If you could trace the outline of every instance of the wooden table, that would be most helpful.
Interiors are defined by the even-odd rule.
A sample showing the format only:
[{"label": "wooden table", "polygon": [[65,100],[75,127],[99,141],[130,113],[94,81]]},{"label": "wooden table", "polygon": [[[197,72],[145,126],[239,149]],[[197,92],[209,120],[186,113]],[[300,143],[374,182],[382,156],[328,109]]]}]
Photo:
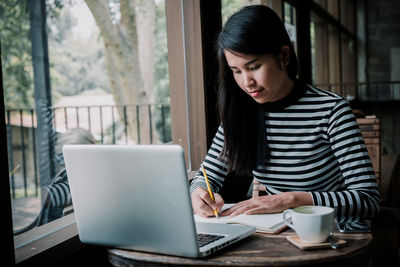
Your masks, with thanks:
[{"label": "wooden table", "polygon": [[335,233],[336,237],[346,240],[347,244],[337,250],[331,249],[301,250],[289,242],[286,237],[294,234],[292,230],[288,230],[278,235],[270,235],[257,233],[252,236],[224,249],[216,254],[212,256],[201,259],[195,259],[170,256],[117,249],[109,249],[108,252],[109,261],[115,266],[156,266],[160,265],[205,266],[307,266],[367,266],[370,260],[372,241],[372,235],[368,233],[359,233],[349,234]]}]

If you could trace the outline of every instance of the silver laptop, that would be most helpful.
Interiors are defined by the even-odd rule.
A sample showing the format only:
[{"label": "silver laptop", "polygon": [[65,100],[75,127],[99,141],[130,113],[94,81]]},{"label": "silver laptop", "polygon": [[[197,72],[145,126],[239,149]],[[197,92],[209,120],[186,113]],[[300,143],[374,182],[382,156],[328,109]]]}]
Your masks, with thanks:
[{"label": "silver laptop", "polygon": [[[66,145],[63,149],[65,162],[75,214],[79,237],[82,242],[92,244],[156,253],[189,257],[202,257],[210,254],[250,235],[255,232],[255,228],[247,226],[205,223],[195,223],[190,199],[188,178],[183,149],[177,145]],[[202,242],[217,239],[203,246]],[[199,245],[198,234],[202,240]]]}]

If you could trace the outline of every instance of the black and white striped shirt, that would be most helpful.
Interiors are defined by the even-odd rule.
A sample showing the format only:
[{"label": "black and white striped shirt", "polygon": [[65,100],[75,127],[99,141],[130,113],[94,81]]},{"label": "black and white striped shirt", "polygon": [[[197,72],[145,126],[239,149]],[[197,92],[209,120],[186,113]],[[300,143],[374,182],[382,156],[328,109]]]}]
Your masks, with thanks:
[{"label": "black and white striped shirt", "polygon": [[[346,99],[330,92],[309,86],[303,86],[303,94],[286,106],[278,108],[271,103],[271,108],[265,108],[266,139],[268,147],[265,162],[252,171],[255,178],[266,187],[267,194],[275,194],[288,191],[300,191],[309,192],[312,196],[314,204],[334,207],[338,217],[346,217],[350,216],[366,218],[375,216],[379,210],[380,196],[373,168],[363,139],[356,120]],[[222,126],[217,132],[203,164],[207,172],[213,191],[218,192],[222,186],[227,173],[225,164],[219,158],[224,142],[224,136]],[[194,178],[191,185],[191,192],[199,186],[207,188],[200,170]]]}]

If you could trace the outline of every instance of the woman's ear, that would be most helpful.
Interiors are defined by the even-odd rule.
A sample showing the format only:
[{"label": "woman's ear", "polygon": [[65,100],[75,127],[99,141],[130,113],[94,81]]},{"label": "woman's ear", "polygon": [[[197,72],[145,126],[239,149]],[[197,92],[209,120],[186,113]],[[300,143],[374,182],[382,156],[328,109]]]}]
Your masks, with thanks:
[{"label": "woman's ear", "polygon": [[281,51],[281,58],[282,62],[285,67],[289,64],[290,60],[290,49],[287,45],[283,45],[285,46],[282,46]]}]

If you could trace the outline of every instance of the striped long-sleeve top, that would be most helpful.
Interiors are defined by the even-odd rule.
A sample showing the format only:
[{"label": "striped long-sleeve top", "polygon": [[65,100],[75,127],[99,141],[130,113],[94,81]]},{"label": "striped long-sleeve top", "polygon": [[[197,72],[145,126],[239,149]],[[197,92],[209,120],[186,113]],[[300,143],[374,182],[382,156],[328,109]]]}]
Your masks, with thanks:
[{"label": "striped long-sleeve top", "polygon": [[[266,187],[266,194],[274,194],[290,191],[300,191],[309,192],[312,196],[314,204],[334,207],[338,217],[353,217],[369,218],[375,216],[379,210],[380,196],[373,168],[366,147],[356,120],[346,99],[330,92],[310,86],[301,86],[295,89],[302,93],[292,91],[287,97],[278,103],[268,103],[265,107],[265,124],[267,144],[267,153],[265,161],[252,171],[255,178]],[[226,164],[219,159],[224,143],[224,135],[222,127],[220,126],[203,163],[214,192],[218,192],[222,186],[227,173]],[[207,188],[200,170],[191,182],[191,193],[199,186]]]}]

